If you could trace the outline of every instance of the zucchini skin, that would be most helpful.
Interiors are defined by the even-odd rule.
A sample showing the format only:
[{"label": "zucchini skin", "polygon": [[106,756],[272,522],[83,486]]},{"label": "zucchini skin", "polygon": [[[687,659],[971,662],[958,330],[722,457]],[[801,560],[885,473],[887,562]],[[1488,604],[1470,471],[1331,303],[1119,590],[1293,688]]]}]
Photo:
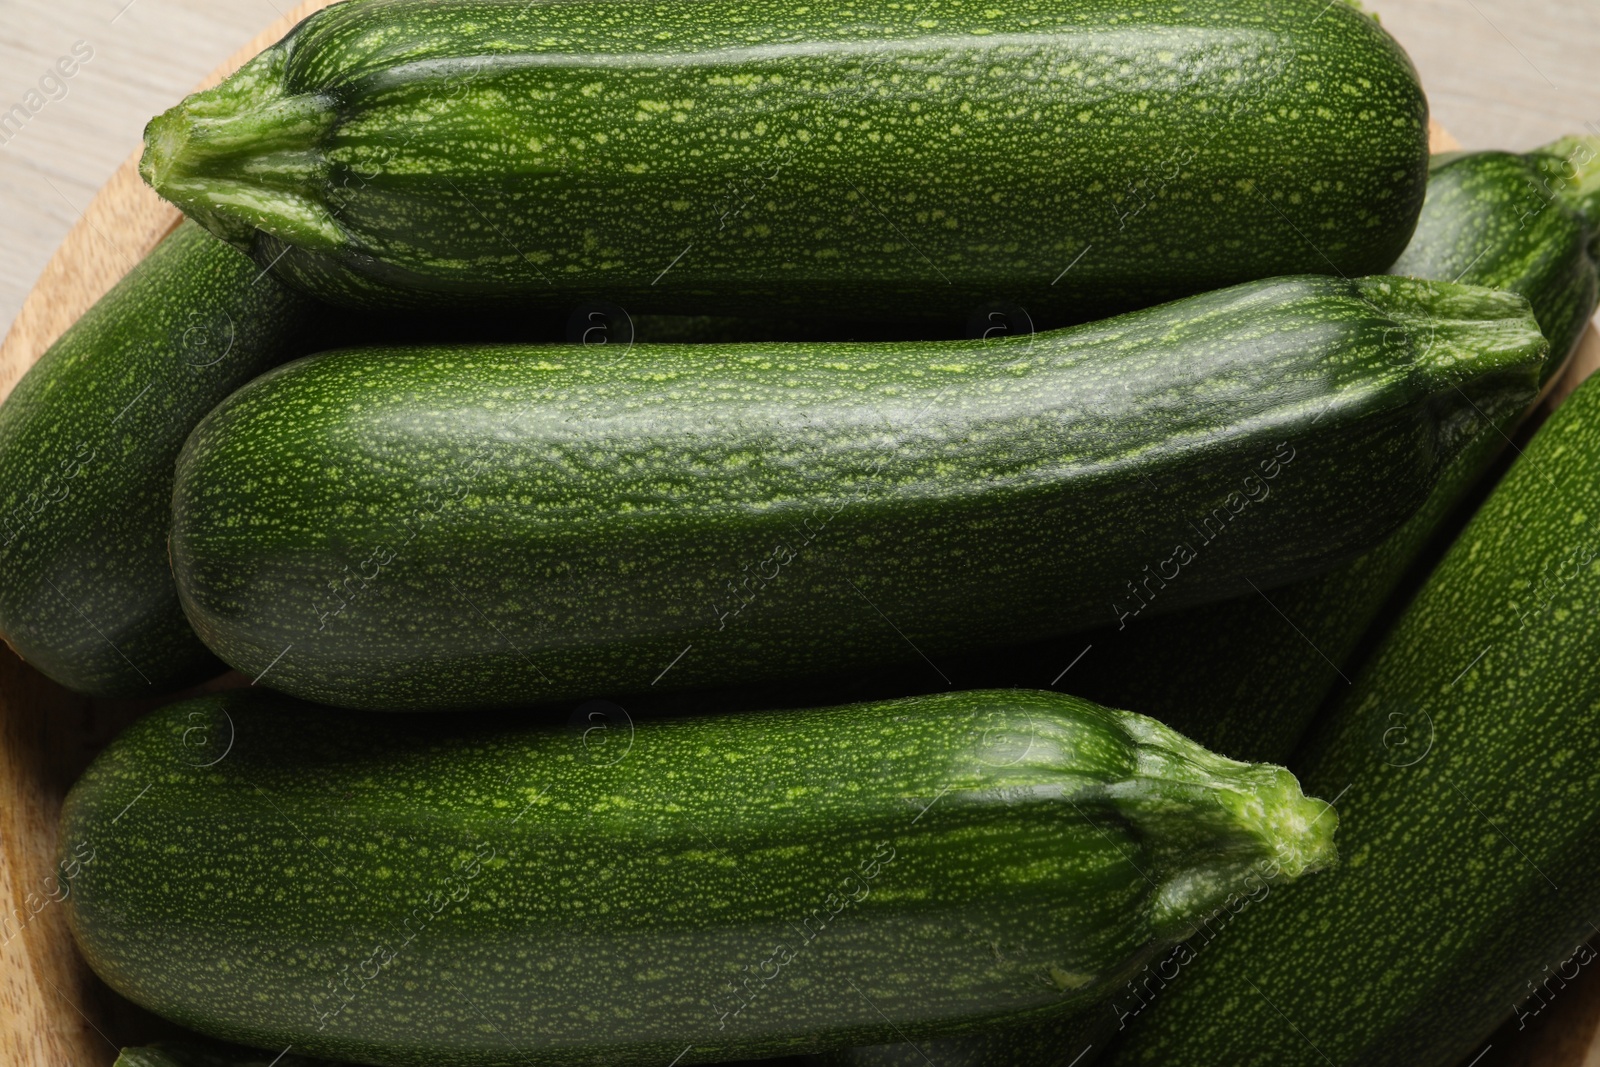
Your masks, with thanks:
[{"label": "zucchini skin", "polygon": [[[123,1048],[113,1067],[340,1067],[336,1062],[293,1055],[286,1051],[279,1053],[217,1043],[201,1043],[193,1041],[169,1042],[163,1041],[153,1045]],[[731,1065],[729,1067],[803,1067],[804,1061],[792,1058],[766,1059]]]},{"label": "zucchini skin", "polygon": [[925,1067],[929,1062],[939,1067],[1008,1067],[1015,1065],[1051,1067],[1094,1063],[1118,1032],[1115,1012],[1107,1012],[1104,1005],[1096,1005],[1052,1019],[990,1029],[968,1035],[837,1050],[805,1058],[809,1067]]},{"label": "zucchini skin", "polygon": [[1600,732],[1593,728],[1600,684],[1594,604],[1598,595],[1595,518],[1600,512],[1600,382],[1592,378],[1552,414],[1448,551],[1365,669],[1296,753],[1309,787],[1343,789],[1341,847],[1349,862],[1321,886],[1284,888],[1204,954],[1132,1026],[1113,1063],[1440,1065],[1467,1057],[1593,930],[1590,921],[1600,903]]},{"label": "zucchini skin", "polygon": [[[1085,635],[1092,649],[1070,675],[1074,692],[1104,702],[1137,707],[1213,748],[1244,759],[1286,761],[1339,676],[1323,655],[1344,667],[1401,579],[1499,449],[1521,411],[1513,405],[1485,412],[1486,424],[1453,462],[1420,511],[1376,549],[1335,571],[1273,591],[1270,604],[1258,594],[1150,620],[1121,632]],[[1592,249],[1600,208],[1594,201],[1600,140],[1569,137],[1525,155],[1486,151],[1435,158],[1417,231],[1392,273],[1486,285],[1527,296],[1552,350],[1541,377],[1548,380],[1565,365],[1596,305],[1596,272]],[[945,1040],[937,1051],[925,1044],[852,1049],[821,1058],[830,1067],[916,1067],[925,1052],[941,1067],[1070,1064],[1086,1046],[1106,1048],[1104,1031],[1136,1026],[1149,990],[1132,983],[1082,1018]],[[964,685],[1038,675],[1020,667],[1041,660],[1041,648],[1028,645],[971,674],[944,665]]]},{"label": "zucchini skin", "polygon": [[113,1067],[335,1067],[330,1062],[302,1057],[285,1052],[276,1060],[272,1052],[244,1048],[186,1042],[161,1042],[153,1045],[123,1048]]},{"label": "zucchini skin", "polygon": [[1214,756],[1150,719],[1056,694],[1012,690],[947,694],[839,708],[652,721],[610,720],[602,736],[483,720],[341,715],[260,690],[237,690],[170,706],[137,723],[98,758],[68,796],[61,825],[64,852],[83,859],[66,902],[73,931],[90,964],[115,989],[158,1014],[212,1037],[381,1065],[687,1064],[952,1032],[1060,1012],[1097,995],[1254,876],[1297,876],[1333,860],[1334,815],[1281,769]]},{"label": "zucchini skin", "polygon": [[204,413],[266,368],[306,351],[299,345],[314,314],[314,303],[277,283],[234,249],[188,221],[171,234],[59,338],[21,379],[0,409],[0,630],[19,656],[63,686],[99,697],[155,696],[224,670],[190,629],[179,604],[166,554],[174,462],[183,442]]},{"label": "zucchini skin", "polygon": [[[170,552],[185,611],[206,644],[246,675],[308,700],[380,710],[505,706],[610,692],[746,682],[927,657],[1079,628],[1132,611],[1141,578],[1161,611],[1211,599],[1296,578],[1374,544],[1411,514],[1454,449],[1461,409],[1529,399],[1545,345],[1521,296],[1413,280],[1301,278],[1258,282],[1085,326],[995,342],[635,346],[622,362],[583,347],[356,350],[321,354],[266,374],[219,406],[194,431],[178,463]],[[1165,558],[1182,581],[1151,577]],[[1242,522],[1249,495],[1262,519]]]},{"label": "zucchini skin", "polygon": [[1459,281],[1506,289],[1527,296],[1552,350],[1544,377],[1550,378],[1578,343],[1600,296],[1600,276],[1596,264],[1596,240],[1600,233],[1600,136],[1569,136],[1525,154],[1486,152],[1442,155],[1432,164],[1424,210],[1412,241],[1388,273],[1412,277]]},{"label": "zucchini skin", "polygon": [[[1074,672],[1075,691],[1092,699],[1137,708],[1237,758],[1284,761],[1327,698],[1345,685],[1333,664],[1352,674],[1352,656],[1411,566],[1501,450],[1525,406],[1508,404],[1484,407],[1468,442],[1419,512],[1374,551],[1322,576],[1281,588],[1267,601],[1255,592],[1195,614],[1182,613],[1150,620],[1094,642],[1095,650]],[[1528,298],[1552,350],[1540,378],[1547,382],[1565,365],[1596,307],[1597,273],[1594,242],[1600,231],[1600,138],[1565,138],[1525,155],[1485,152],[1445,156],[1436,162],[1416,236],[1393,270],[1413,277],[1463,281],[1518,293]],[[1160,673],[1147,669],[1155,655],[1165,665]]]},{"label": "zucchini skin", "polygon": [[770,0],[706,0],[684,6],[617,0],[599,20],[585,2],[528,4],[518,0],[366,0],[319,11],[223,85],[195,95],[149,124],[141,172],[160,194],[309,293],[353,306],[457,306],[470,302],[562,309],[598,295],[636,312],[770,314],[777,309],[875,319],[956,320],[997,297],[1025,306],[1039,322],[1082,321],[1256,278],[1301,273],[1360,275],[1384,271],[1405,247],[1422,201],[1426,172],[1427,105],[1407,57],[1369,16],[1318,0],[1204,0],[1137,12],[1118,0],[1080,2],[939,0],[917,10],[821,0],[799,7]]}]

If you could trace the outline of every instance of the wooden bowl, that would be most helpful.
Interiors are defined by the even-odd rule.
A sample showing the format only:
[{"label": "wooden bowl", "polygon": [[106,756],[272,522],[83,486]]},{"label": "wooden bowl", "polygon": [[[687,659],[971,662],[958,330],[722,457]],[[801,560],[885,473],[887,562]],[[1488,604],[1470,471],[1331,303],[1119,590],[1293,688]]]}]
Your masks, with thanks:
[{"label": "wooden bowl", "polygon": [[[67,789],[93,756],[129,721],[174,697],[135,702],[97,701],[68,692],[27,666],[7,648],[0,646],[0,1064],[4,1067],[103,1067],[112,1063],[119,1047],[176,1031],[113,994],[90,972],[73,945],[62,908],[51,900],[58,814]],[[157,197],[138,177],[137,153],[124,162],[94,198],[47,265],[0,346],[0,401],[56,338],[179,223],[180,212]],[[1502,1029],[1475,1067],[1518,1064],[1558,1067],[1600,1064],[1600,978],[1569,985],[1562,998],[1522,1033]],[[214,85],[330,0],[306,0],[214,71],[198,88]],[[1572,367],[1547,401],[1553,407],[1600,364],[1600,340],[1592,326]],[[1430,132],[1435,151],[1459,147],[1450,135],[1436,126]]]}]

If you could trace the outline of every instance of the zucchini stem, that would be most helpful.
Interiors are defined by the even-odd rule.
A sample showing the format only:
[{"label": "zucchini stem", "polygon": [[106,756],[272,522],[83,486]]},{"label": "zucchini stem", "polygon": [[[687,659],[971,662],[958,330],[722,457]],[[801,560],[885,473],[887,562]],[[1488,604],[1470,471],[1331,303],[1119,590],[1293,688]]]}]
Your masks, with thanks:
[{"label": "zucchini stem", "polygon": [[148,123],[139,174],[155,191],[222,238],[249,253],[259,231],[308,248],[332,251],[345,246],[347,235],[323,203],[329,168],[320,144],[336,119],[330,101],[324,94],[291,94],[285,90],[281,69],[286,60],[281,49],[269,49],[219,86],[193,95]]}]

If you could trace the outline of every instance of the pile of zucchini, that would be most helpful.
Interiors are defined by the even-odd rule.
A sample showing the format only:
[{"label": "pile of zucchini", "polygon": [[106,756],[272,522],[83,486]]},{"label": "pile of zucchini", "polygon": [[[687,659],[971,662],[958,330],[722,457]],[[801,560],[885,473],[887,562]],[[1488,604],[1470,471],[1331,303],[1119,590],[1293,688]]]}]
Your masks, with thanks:
[{"label": "pile of zucchini", "polygon": [[159,706],[106,748],[70,792],[61,818],[59,883],[79,949],[110,988],[184,1029],[177,1041],[123,1052],[126,1067],[349,1063],[404,1067],[661,1066],[798,1056],[815,1065],[1450,1064],[1473,1050],[1586,935],[1599,900],[1598,633],[1585,597],[1600,570],[1600,393],[1585,385],[1542,428],[1459,534],[1504,446],[1565,366],[1600,296],[1600,140],[1570,137],[1532,153],[1427,154],[1427,104],[1404,52],[1359,8],[1320,0],[1201,0],[1156,11],[1107,0],[776,5],[759,0],[526,4],[523,0],[346,0],[311,16],[229,79],[151,120],[140,173],[190,219],[68,331],[0,404],[0,630],[17,653],[60,684],[97,697],[164,697],[232,669],[208,694]]}]

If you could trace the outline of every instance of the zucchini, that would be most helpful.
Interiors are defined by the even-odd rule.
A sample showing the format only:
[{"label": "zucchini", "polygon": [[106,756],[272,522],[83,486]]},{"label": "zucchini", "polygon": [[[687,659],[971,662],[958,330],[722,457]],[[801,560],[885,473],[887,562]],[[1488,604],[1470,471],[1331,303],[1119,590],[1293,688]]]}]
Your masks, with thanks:
[{"label": "zucchini", "polygon": [[1003,340],[890,344],[636,345],[622,361],[584,347],[364,349],[321,354],[262,375],[198,425],[179,460],[170,551],[186,614],[207,645],[247,676],[309,700],[382,710],[472,707],[783,677],[972,648],[1205,601],[1302,576],[1375,543],[1412,513],[1457,445],[1455,426],[1465,408],[1527,403],[1545,346],[1522,297],[1471,287],[1385,278],[1302,277],[1253,283],[1085,326]]},{"label": "zucchini", "polygon": [[149,1046],[123,1048],[113,1067],[336,1067],[329,1062],[293,1055],[286,1048],[276,1059],[273,1052],[225,1046],[202,1045],[194,1042],[162,1042]]},{"label": "zucchini", "polygon": [[68,795],[59,840],[94,849],[66,897],[70,924],[88,962],[117,992],[177,1023],[222,1040],[383,1065],[687,1064],[945,1033],[1060,1012],[1101,994],[1223,900],[1264,879],[1297,877],[1332,860],[1335,817],[1279,767],[1238,763],[1209,753],[1152,720],[1057,694],[1013,690],[967,692],[827,709],[650,721],[595,718],[580,707],[573,730],[533,730],[519,721],[341,714],[248,688],[172,705],[142,720],[105,750]]},{"label": "zucchini", "polygon": [[1197,0],[1141,10],[1118,0],[945,0],[914,7],[818,0],[799,6],[755,0],[614,0],[598,20],[590,3],[511,0],[367,0],[318,11],[222,85],[194,95],[148,125],[141,174],[160,194],[306,291],[357,307],[509,303],[562,310],[599,295],[634,312],[768,314],[778,309],[873,319],[959,319],[997,297],[1026,307],[1037,321],[1080,321],[1261,277],[1308,272],[1358,276],[1385,270],[1406,245],[1422,201],[1427,165],[1425,99],[1407,57],[1370,17],[1326,0]]},{"label": "zucchini", "polygon": [[[1090,1064],[1096,1061],[1096,1049],[1103,1051],[1117,1032],[1117,1020],[1103,1005],[1064,1014],[1060,1017],[992,1029],[961,1036],[849,1048],[809,1057],[804,1061],[811,1067],[957,1067],[1046,1067]],[[1153,956],[1144,969],[1158,962]],[[1128,977],[1130,983],[1138,979],[1137,973]],[[1239,899],[1248,899],[1248,894],[1241,894]]]},{"label": "zucchini", "polygon": [[[336,1062],[294,1055],[286,1049],[279,1053],[217,1043],[201,1043],[193,1041],[170,1042],[164,1041],[148,1046],[123,1048],[113,1067],[340,1067]],[[766,1058],[759,1061],[750,1061],[728,1067],[803,1067],[804,1061],[796,1058]]]},{"label": "zucchini", "polygon": [[[1157,619],[1123,632],[1088,636],[1092,657],[1073,667],[1073,689],[1096,700],[1137,707],[1212,747],[1240,758],[1285,761],[1338,676],[1328,659],[1344,666],[1409,567],[1496,453],[1520,411],[1510,406],[1489,415],[1418,513],[1375,550],[1344,567],[1273,592],[1270,604],[1259,594]],[[1502,288],[1528,297],[1552,351],[1541,376],[1550,379],[1575,346],[1595,307],[1597,277],[1592,245],[1600,219],[1600,139],[1568,137],[1526,155],[1486,152],[1435,157],[1419,227],[1393,273]],[[901,1045],[851,1050],[826,1057],[822,1062],[857,1067],[920,1067],[924,1053],[942,1067],[1072,1063],[1084,1048],[1105,1047],[1104,1028],[1116,1033],[1136,1020],[1148,995],[1178,969],[1170,965],[1142,990],[1136,981],[1090,1017],[942,1041],[940,1047]],[[974,673],[986,682],[1035,675],[1011,666],[1039,662],[1041,648],[1014,648]],[[960,664],[944,664],[953,677],[972,684]]]},{"label": "zucchini", "polygon": [[256,374],[294,355],[314,312],[314,303],[281,286],[232,248],[189,222],[174,231],[59,338],[17,384],[0,409],[0,632],[21,658],[70,689],[102,697],[149,696],[176,689],[224,669],[193,634],[180,607],[165,552],[174,461],[188,433],[207,411]]},{"label": "zucchini", "polygon": [[1596,265],[1596,241],[1600,234],[1600,136],[1567,136],[1524,155],[1496,151],[1438,157],[1431,170],[1425,206],[1415,236],[1389,273],[1413,277],[1458,281],[1506,289],[1527,295],[1552,351],[1545,378],[1553,373],[1577,344],[1595,308],[1600,286]]},{"label": "zucchini", "polygon": [[1600,903],[1600,732],[1593,727],[1600,686],[1594,606],[1600,592],[1600,381],[1590,378],[1550,417],[1449,550],[1364,670],[1296,754],[1309,787],[1341,794],[1341,847],[1349,861],[1315,887],[1285,886],[1190,963],[1129,1028],[1114,1063],[1447,1067],[1469,1054],[1588,937]]},{"label": "zucchini", "polygon": [[[1416,516],[1379,547],[1347,566],[1262,596],[1255,591],[1197,613],[1181,613],[1085,639],[1095,648],[1072,672],[1073,691],[1103,702],[1135,707],[1236,758],[1285,761],[1330,690],[1345,687],[1336,666],[1349,674],[1360,643],[1409,568],[1502,448],[1524,405],[1482,406],[1470,429],[1474,436]],[[1417,234],[1393,270],[1415,277],[1468,282],[1526,295],[1552,350],[1541,377],[1547,381],[1567,362],[1597,304],[1595,242],[1600,230],[1600,137],[1565,138],[1526,155],[1486,152],[1440,158],[1433,171]],[[1018,653],[1021,662],[1037,656],[1035,649]],[[1148,669],[1159,658],[1162,671]]]}]

